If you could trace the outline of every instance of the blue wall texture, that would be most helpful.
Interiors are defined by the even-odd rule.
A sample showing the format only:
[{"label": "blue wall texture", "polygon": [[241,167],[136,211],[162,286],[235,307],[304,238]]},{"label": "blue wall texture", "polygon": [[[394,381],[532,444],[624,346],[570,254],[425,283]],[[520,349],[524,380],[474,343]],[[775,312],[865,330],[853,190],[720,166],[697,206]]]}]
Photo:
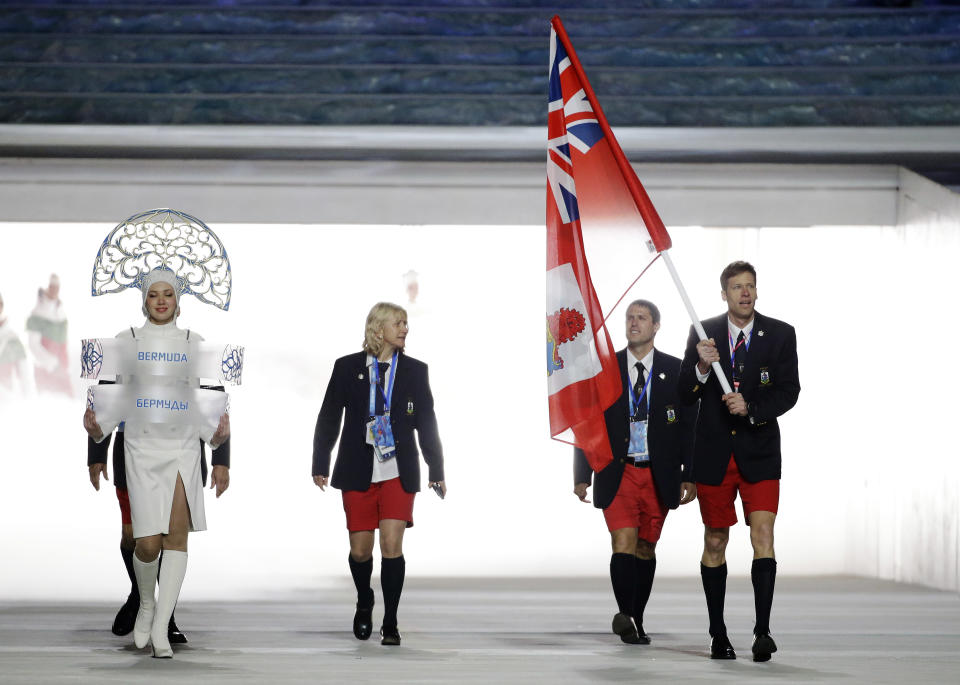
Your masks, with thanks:
[{"label": "blue wall texture", "polygon": [[611,124],[633,126],[926,126],[960,124],[960,3],[846,0],[648,0],[622,2],[595,0],[450,0],[442,2],[423,0],[181,0],[177,2],[107,0],[7,2],[0,6],[0,121],[10,123],[200,124],[545,125],[549,17],[560,14]]}]

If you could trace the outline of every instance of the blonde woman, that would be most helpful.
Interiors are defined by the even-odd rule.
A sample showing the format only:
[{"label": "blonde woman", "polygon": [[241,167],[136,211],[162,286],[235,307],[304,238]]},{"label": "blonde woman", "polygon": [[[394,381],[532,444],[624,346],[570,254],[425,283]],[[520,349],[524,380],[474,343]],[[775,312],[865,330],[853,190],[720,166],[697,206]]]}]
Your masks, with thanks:
[{"label": "blonde woman", "polygon": [[339,449],[329,484],[341,490],[350,542],[349,564],[358,596],[352,631],[359,640],[371,637],[374,596],[370,583],[373,565],[374,532],[379,529],[384,616],[380,633],[383,645],[400,645],[401,638],[397,625],[397,612],[406,571],[402,545],[405,528],[412,527],[414,497],[420,489],[419,451],[429,467],[429,486],[443,496],[446,492],[443,471],[443,458],[426,364],[403,354],[408,328],[406,310],[392,303],[376,303],[366,318],[363,350],[336,360],[317,421],[314,439],[312,475],[315,483],[323,491],[328,483],[331,451],[339,436]]}]

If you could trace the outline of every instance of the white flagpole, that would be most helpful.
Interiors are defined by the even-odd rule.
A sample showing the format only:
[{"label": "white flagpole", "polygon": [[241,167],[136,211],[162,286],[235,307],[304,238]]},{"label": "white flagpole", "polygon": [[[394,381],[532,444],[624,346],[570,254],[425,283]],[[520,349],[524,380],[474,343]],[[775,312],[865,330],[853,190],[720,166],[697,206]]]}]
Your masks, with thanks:
[{"label": "white flagpole", "polygon": [[[702,325],[697,315],[669,254],[669,250],[663,250],[660,254],[666,265],[681,297],[691,319],[693,325],[700,339],[704,341],[707,337]],[[712,368],[718,379],[725,393],[731,393],[732,390],[719,362],[712,362]]]}]

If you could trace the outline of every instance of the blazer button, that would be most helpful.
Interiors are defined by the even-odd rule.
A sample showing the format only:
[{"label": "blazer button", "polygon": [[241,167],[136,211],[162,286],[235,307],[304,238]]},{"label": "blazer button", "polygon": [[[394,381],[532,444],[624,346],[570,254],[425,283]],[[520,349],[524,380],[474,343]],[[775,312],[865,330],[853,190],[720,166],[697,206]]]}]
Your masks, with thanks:
[{"label": "blazer button", "polygon": [[736,435],[736,430],[731,430],[731,435],[734,436]]},{"label": "blazer button", "polygon": [[625,438],[624,441],[625,443],[629,443],[629,438]]}]

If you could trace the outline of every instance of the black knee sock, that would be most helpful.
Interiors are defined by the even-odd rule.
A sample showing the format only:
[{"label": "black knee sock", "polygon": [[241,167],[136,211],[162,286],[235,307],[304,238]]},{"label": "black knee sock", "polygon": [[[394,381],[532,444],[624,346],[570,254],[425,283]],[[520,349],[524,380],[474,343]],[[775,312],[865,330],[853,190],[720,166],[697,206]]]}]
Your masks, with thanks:
[{"label": "black knee sock", "polygon": [[381,585],[384,598],[384,611],[383,626],[395,628],[397,624],[397,611],[399,604],[405,576],[405,558],[401,556],[396,558],[383,558],[381,562]]},{"label": "black knee sock", "polygon": [[706,600],[710,624],[709,632],[712,637],[726,635],[726,629],[723,617],[727,572],[727,565],[725,563],[718,567],[707,567],[701,563],[701,574]]},{"label": "black knee sock", "polygon": [[133,561],[134,547],[126,548],[121,543],[120,551],[126,569],[131,582],[131,586],[130,595],[135,597],[139,602],[139,591],[133,566]]},{"label": "black knee sock", "polygon": [[633,616],[638,626],[642,625],[644,612],[646,606],[650,596],[656,568],[656,558],[645,560],[635,556],[636,586],[636,592],[634,603]]},{"label": "black knee sock", "polygon": [[634,609],[634,600],[636,592],[636,567],[633,554],[613,553],[610,560],[610,576],[619,613],[632,616]]},{"label": "black knee sock", "polygon": [[777,564],[774,558],[760,558],[753,561],[751,572],[755,601],[756,619],[754,635],[770,633],[769,622],[773,599]]},{"label": "black knee sock", "polygon": [[373,605],[373,592],[371,586],[371,578],[373,567],[373,560],[371,558],[364,562],[358,562],[353,559],[352,555],[348,555],[350,569],[357,592],[358,599],[357,604],[361,607],[368,607]]}]

